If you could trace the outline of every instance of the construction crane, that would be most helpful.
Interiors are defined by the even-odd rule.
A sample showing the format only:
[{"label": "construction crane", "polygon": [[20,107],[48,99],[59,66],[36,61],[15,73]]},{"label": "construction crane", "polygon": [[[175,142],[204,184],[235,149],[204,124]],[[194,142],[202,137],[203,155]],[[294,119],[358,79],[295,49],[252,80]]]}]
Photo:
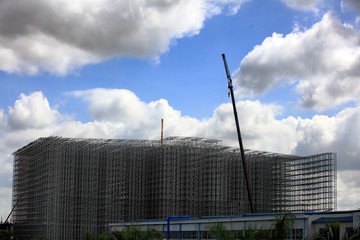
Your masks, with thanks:
[{"label": "construction crane", "polygon": [[232,81],[225,56],[225,54],[222,54],[222,56],[228,81],[228,88],[229,88],[232,101],[233,109],[237,131],[238,138],[242,163],[243,169],[246,185],[250,207],[251,213],[254,213],[255,211],[253,204],[251,191],[250,187],[248,174],[246,160],[245,162],[245,157],[240,128],[238,118],[235,101],[235,97],[234,97]]},{"label": "construction crane", "polygon": [[8,219],[9,221],[10,217],[15,209],[17,205],[21,199],[23,195],[23,192],[19,197],[19,198],[14,205],[11,210],[5,221],[3,222],[3,226],[1,226],[1,228],[6,225],[7,222],[8,224]]}]

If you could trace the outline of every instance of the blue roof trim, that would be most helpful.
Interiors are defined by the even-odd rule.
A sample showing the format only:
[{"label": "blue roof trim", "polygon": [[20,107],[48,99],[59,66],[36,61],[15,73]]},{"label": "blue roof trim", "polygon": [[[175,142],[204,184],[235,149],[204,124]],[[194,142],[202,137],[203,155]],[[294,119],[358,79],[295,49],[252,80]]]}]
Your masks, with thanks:
[{"label": "blue roof trim", "polygon": [[314,223],[324,223],[341,222],[351,222],[353,221],[353,217],[351,216],[347,217],[324,217],[317,219],[311,222]]},{"label": "blue roof trim", "polygon": [[228,218],[238,218],[243,216],[202,216],[195,219],[213,219]]},{"label": "blue roof trim", "polygon": [[[246,214],[241,215],[225,216],[204,216],[185,219],[172,219],[172,222],[179,221],[190,221],[203,220],[207,219],[212,220],[230,218],[236,219],[237,218],[244,218],[242,221],[247,221],[245,218],[252,217],[276,216],[280,216],[285,213],[248,213]],[[338,211],[318,212],[314,212],[310,211],[306,212],[296,212],[292,213],[296,216],[313,215],[327,215],[332,214],[330,215],[343,214],[347,214],[356,212],[360,212],[360,210],[349,210],[345,211]],[[312,221],[312,223],[317,223],[338,222],[351,222],[353,221],[353,217],[323,217],[316,220]],[[141,219],[143,220],[137,220],[132,222],[135,223],[158,222],[160,222],[165,221],[166,223],[167,219]],[[116,223],[109,223],[112,224],[118,224]]]},{"label": "blue roof trim", "polygon": [[343,211],[333,211],[317,212],[305,212],[305,214],[312,215],[319,215],[334,214],[345,214],[349,213],[360,212],[360,210],[347,210]]},{"label": "blue roof trim", "polygon": [[243,214],[242,217],[248,217],[263,216],[273,216],[282,215],[282,213],[250,213],[246,214]]},{"label": "blue roof trim", "polygon": [[165,221],[166,223],[167,219],[143,219],[141,220],[137,220],[133,222],[158,222]]}]

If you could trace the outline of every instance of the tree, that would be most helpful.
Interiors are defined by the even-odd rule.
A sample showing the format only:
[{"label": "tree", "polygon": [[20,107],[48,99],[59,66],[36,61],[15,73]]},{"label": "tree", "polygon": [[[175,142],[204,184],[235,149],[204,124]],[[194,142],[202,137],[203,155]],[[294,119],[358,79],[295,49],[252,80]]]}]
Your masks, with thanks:
[{"label": "tree", "polygon": [[345,232],[343,236],[342,240],[359,240],[360,238],[360,228],[358,227],[356,228],[351,228],[350,231]]},{"label": "tree", "polygon": [[111,235],[107,232],[104,232],[100,234],[99,233],[96,239],[97,240],[111,240],[113,239]]},{"label": "tree", "polygon": [[144,238],[142,239],[147,240],[161,240],[162,238],[162,234],[160,232],[153,228],[149,228],[148,230],[144,232],[143,236]]},{"label": "tree", "polygon": [[310,240],[340,240],[340,224],[337,222],[333,223],[327,223],[324,231],[321,231],[317,233],[314,233],[310,238]]},{"label": "tree", "polygon": [[283,215],[277,216],[273,227],[273,234],[272,238],[275,239],[281,240],[288,239],[290,235],[291,231],[291,226],[292,224],[295,220],[295,216],[293,213],[287,212],[289,213],[284,213]]},{"label": "tree", "polygon": [[133,225],[130,226],[124,230],[123,231],[122,236],[127,240],[142,240],[143,238],[142,233],[139,229],[139,228]]},{"label": "tree", "polygon": [[86,232],[85,235],[84,240],[95,240],[95,238],[90,232]]},{"label": "tree", "polygon": [[125,236],[124,238],[123,234],[124,236],[123,232],[117,231],[112,233],[115,239],[118,240],[125,240]]},{"label": "tree", "polygon": [[139,228],[133,225],[132,225],[127,228],[121,231],[112,232],[112,235],[107,234],[103,236],[102,235],[100,239],[100,234],[97,239],[98,240],[106,240],[110,239],[121,240],[160,240],[162,239],[162,235],[160,232],[153,228],[149,228],[149,229],[143,232],[139,230]]},{"label": "tree", "polygon": [[[356,240],[360,239],[360,215],[358,215],[354,217],[355,224],[353,225],[356,227],[351,228],[350,231],[345,232],[342,239],[345,240]],[[360,206],[355,207],[359,210],[360,210]]]},{"label": "tree", "polygon": [[107,232],[103,232],[103,233],[97,235],[97,237],[93,236],[90,232],[86,232],[84,239],[85,240],[110,240],[114,239],[112,235],[111,234]]},{"label": "tree", "polygon": [[245,233],[239,233],[238,238],[240,240],[268,240],[272,239],[271,236],[271,229],[264,229],[261,227],[259,228],[255,225],[251,225],[247,227],[247,229],[243,232]]},{"label": "tree", "polygon": [[214,224],[209,227],[209,231],[211,235],[211,237],[216,239],[217,240],[225,240],[234,239],[234,238],[231,234],[230,235],[226,229],[226,227],[221,223],[219,222]]},{"label": "tree", "polygon": [[8,230],[2,229],[0,231],[0,240],[8,240],[12,239],[13,235],[13,234],[12,230]]}]

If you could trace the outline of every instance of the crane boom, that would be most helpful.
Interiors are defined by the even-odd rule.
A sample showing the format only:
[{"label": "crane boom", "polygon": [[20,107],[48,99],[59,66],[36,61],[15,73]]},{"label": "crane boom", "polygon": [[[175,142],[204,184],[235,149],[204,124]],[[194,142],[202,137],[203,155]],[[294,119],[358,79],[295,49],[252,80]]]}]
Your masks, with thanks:
[{"label": "crane boom", "polygon": [[15,204],[14,205],[9,214],[4,223],[5,223],[9,220],[11,215],[15,209],[15,207],[16,207],[18,203],[21,199],[23,195],[22,193],[19,198]]},{"label": "crane boom", "polygon": [[240,128],[238,118],[235,101],[231,76],[228,67],[227,62],[225,56],[225,54],[222,54],[222,56],[228,81],[228,87],[230,91],[232,101],[233,109],[235,120],[239,144],[241,157],[243,169],[246,185],[250,207],[251,213],[254,213],[255,210],[253,204],[251,191],[250,187],[248,174],[246,160],[245,162],[245,157]]}]

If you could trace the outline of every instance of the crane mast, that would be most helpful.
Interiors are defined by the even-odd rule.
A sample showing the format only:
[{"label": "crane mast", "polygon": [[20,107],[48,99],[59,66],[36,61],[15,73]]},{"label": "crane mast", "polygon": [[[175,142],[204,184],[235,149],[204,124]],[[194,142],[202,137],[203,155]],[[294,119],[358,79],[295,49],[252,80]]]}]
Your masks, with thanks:
[{"label": "crane mast", "polygon": [[250,187],[248,174],[246,160],[245,162],[245,157],[240,128],[238,118],[235,101],[231,76],[228,67],[227,62],[225,56],[225,54],[222,54],[222,56],[228,81],[228,88],[229,88],[232,101],[234,115],[238,138],[242,163],[243,169],[246,185],[250,207],[251,213],[254,213],[255,210],[253,204],[251,191]]}]

